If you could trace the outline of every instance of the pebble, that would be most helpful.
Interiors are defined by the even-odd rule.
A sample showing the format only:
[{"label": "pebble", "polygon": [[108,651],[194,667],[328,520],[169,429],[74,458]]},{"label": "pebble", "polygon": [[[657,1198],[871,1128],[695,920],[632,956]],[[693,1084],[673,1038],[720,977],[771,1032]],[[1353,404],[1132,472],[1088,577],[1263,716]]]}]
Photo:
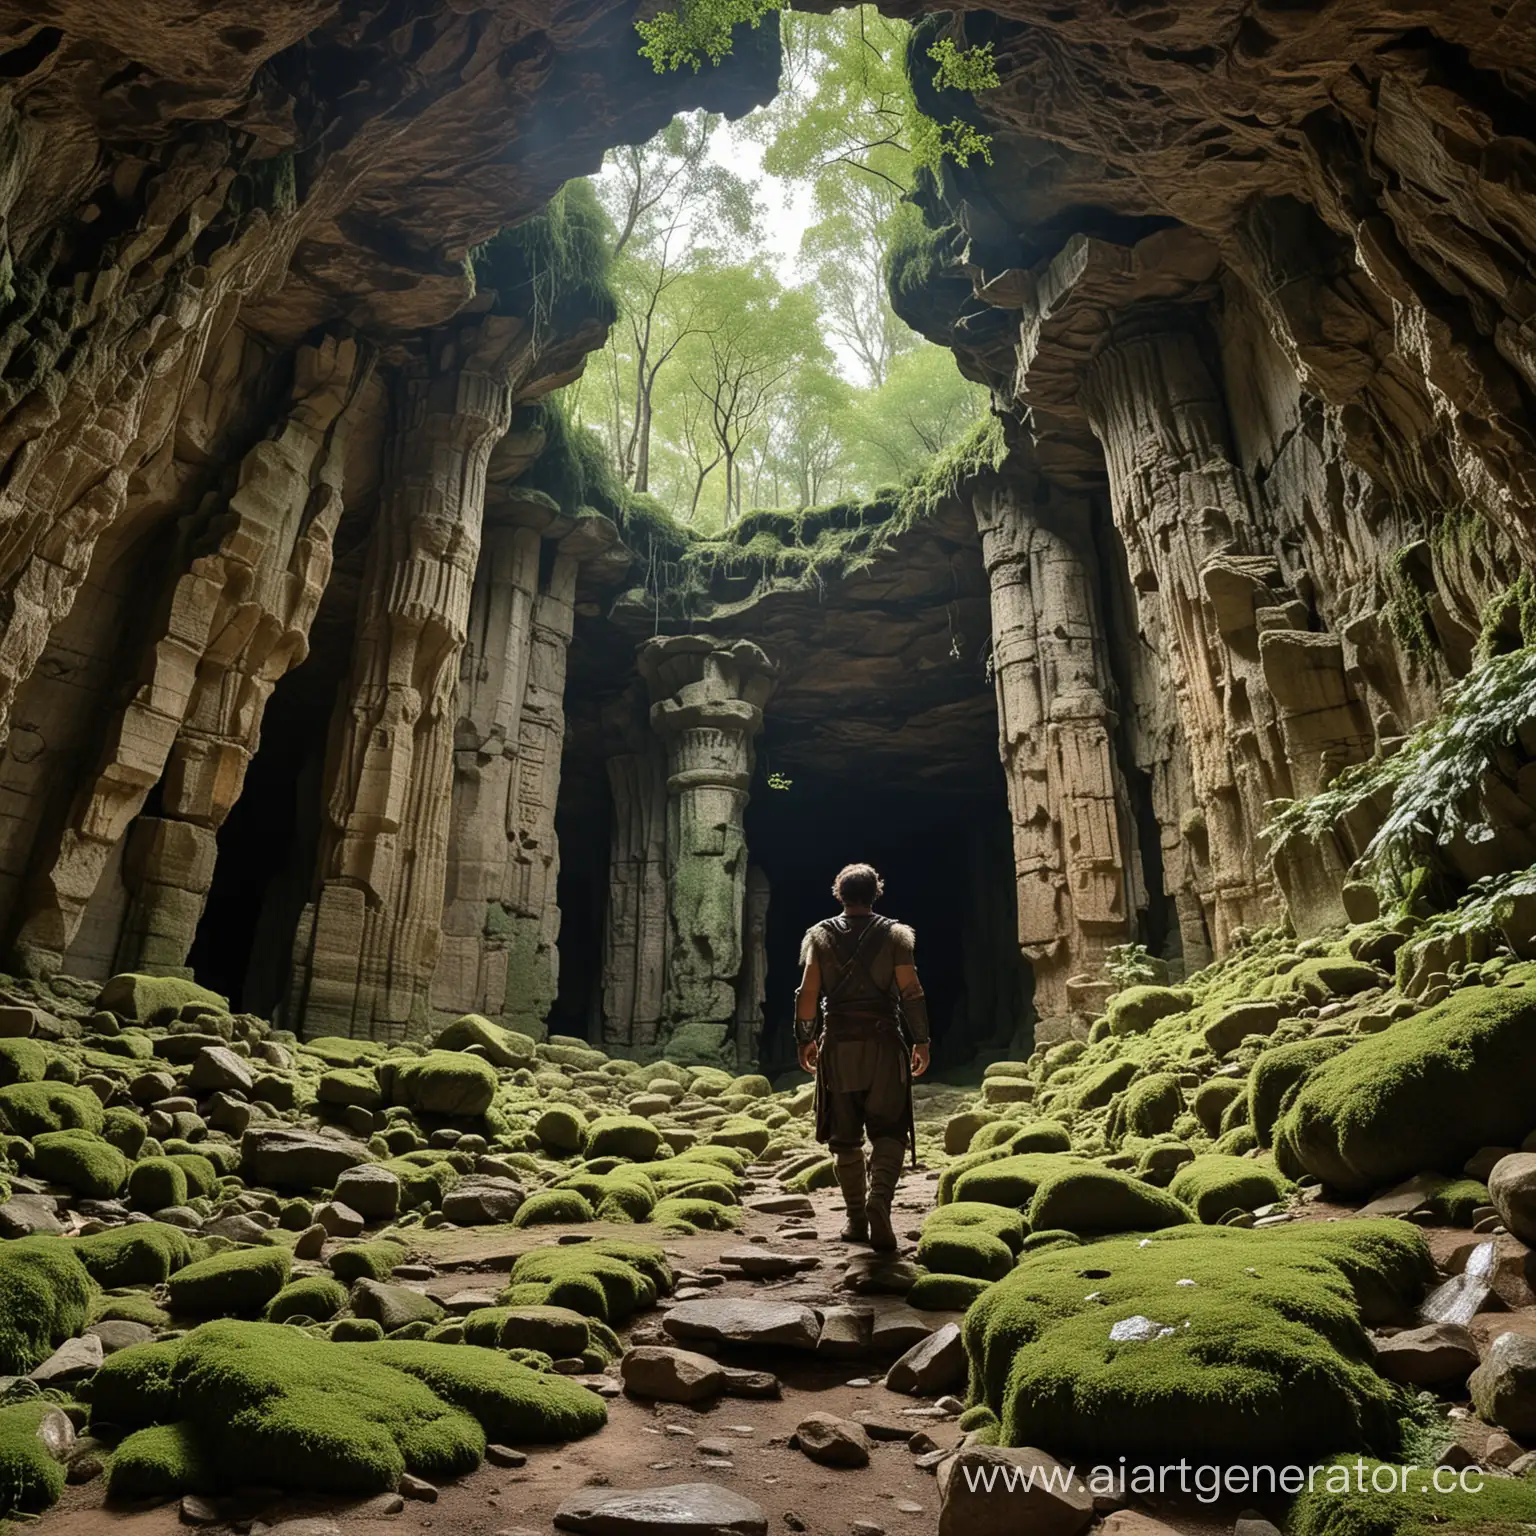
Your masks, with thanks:
[{"label": "pebble", "polygon": [[895,1509],[900,1513],[913,1515],[924,1513],[924,1506],[914,1501],[908,1500],[901,1500],[896,1502]]}]

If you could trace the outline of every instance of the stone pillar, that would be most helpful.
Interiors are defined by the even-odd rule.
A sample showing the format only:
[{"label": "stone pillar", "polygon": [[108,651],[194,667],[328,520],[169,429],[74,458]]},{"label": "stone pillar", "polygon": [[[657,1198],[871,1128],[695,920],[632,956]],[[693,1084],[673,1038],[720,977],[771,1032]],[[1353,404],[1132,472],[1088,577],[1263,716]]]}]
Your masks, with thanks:
[{"label": "stone pillar", "polygon": [[509,820],[532,643],[533,613],[538,594],[541,536],[537,528],[504,521],[488,527],[472,596],[468,638],[460,667],[455,745],[455,769],[441,950],[433,984],[433,1004],[442,1011],[499,1014],[506,997],[507,917],[502,895],[508,861]]},{"label": "stone pillar", "polygon": [[1084,501],[1052,487],[1010,479],[978,490],[973,499],[991,595],[993,651],[1000,738],[1012,823],[1020,947],[1035,973],[1035,1004],[1045,1037],[1066,1033],[1070,1014],[1095,1012],[1102,988],[1102,962],[1106,948],[1132,937],[1134,913],[1128,882],[1132,850],[1131,821],[1113,750],[1112,683],[1097,596],[1098,580]]},{"label": "stone pillar", "polygon": [[667,1058],[682,1063],[722,1064],[732,1055],[737,980],[742,966],[742,936],[747,870],[743,819],[754,762],[752,746],[777,669],[757,646],[745,640],[727,644],[706,636],[658,637],[640,646],[639,665],[653,701],[650,718],[668,753],[667,867],[670,944],[665,1010]]},{"label": "stone pillar", "polygon": [[212,877],[216,834],[241,791],[246,766],[257,747],[264,707],[277,681],[307,655],[309,629],[331,574],[331,541],[342,510],[342,473],[359,390],[372,368],[372,353],[351,337],[334,335],[298,349],[292,393],[275,431],[246,454],[228,503],[204,506],[190,533],[181,570],[165,597],[131,699],[105,730],[105,745],[94,771],[82,785],[27,895],[15,949],[17,964],[27,970],[54,970],[73,939],[104,869],[157,782],[163,783],[160,814],[134,830],[124,868],[134,896],[118,946],[118,966],[162,972],[183,971]]},{"label": "stone pillar", "polygon": [[573,630],[577,557],[563,552],[556,555],[547,581],[533,607],[530,662],[520,718],[514,796],[509,808],[508,837],[510,848],[503,898],[507,918],[506,981],[499,1016],[510,1025],[541,1040],[547,1035],[546,1019],[558,992],[560,912],[557,903],[559,863],[555,819],[565,727],[563,700],[568,650]]},{"label": "stone pillar", "polygon": [[603,1042],[606,1048],[623,1047],[644,1051],[656,1045],[662,1025],[669,936],[667,914],[667,767],[665,750],[654,738],[642,750],[615,754],[607,762],[613,812],[603,970]]},{"label": "stone pillar", "polygon": [[1274,918],[1279,896],[1254,850],[1270,801],[1294,794],[1292,767],[1271,677],[1260,659],[1259,622],[1263,613],[1299,634],[1306,651],[1337,655],[1337,643],[1327,636],[1306,634],[1307,608],[1282,590],[1277,562],[1242,548],[1258,524],[1247,480],[1231,453],[1225,399],[1210,366],[1197,309],[1145,303],[1114,319],[1083,377],[1082,401],[1106,456],[1115,521],[1126,550],[1132,584],[1142,597],[1143,619],[1158,626],[1191,771],[1208,863],[1203,895],[1217,952],[1225,952],[1236,930]]},{"label": "stone pillar", "polygon": [[519,321],[488,315],[431,334],[424,355],[409,362],[396,382],[394,431],[384,478],[379,521],[365,569],[349,698],[333,723],[319,893],[298,945],[303,1032],[391,1040],[426,1031],[430,1023],[429,990],[440,948],[452,784],[456,689],[478,560],[489,454],[511,419],[513,365],[526,348],[526,332]]},{"label": "stone pillar", "polygon": [[743,1070],[759,1059],[763,1028],[768,966],[767,951],[767,923],[771,892],[767,874],[757,865],[748,865],[743,923],[743,958],[736,989],[735,1043],[737,1066]]}]

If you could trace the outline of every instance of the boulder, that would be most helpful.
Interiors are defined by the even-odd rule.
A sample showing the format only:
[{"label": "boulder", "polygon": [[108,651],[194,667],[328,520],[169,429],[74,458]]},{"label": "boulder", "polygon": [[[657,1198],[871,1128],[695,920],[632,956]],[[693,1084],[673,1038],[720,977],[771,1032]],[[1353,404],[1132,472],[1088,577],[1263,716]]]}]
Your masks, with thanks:
[{"label": "boulder", "polygon": [[428,1296],[407,1286],[364,1278],[357,1281],[351,1291],[351,1307],[356,1316],[376,1320],[387,1334],[412,1323],[421,1322],[434,1323],[442,1317],[442,1308]]},{"label": "boulder", "polygon": [[444,1218],[459,1225],[485,1225],[511,1222],[526,1197],[523,1187],[513,1180],[502,1177],[476,1175],[464,1179],[443,1197],[441,1209]]},{"label": "boulder", "polygon": [[210,1012],[227,1015],[229,1008],[228,999],[187,979],[138,973],[121,973],[107,980],[95,998],[95,1008],[112,1012],[125,1021],[136,1023],[167,1023],[180,1016],[184,1007],[200,1006]]},{"label": "boulder", "polygon": [[535,1059],[536,1044],[531,1037],[503,1027],[478,1014],[466,1014],[445,1027],[434,1040],[434,1049],[442,1051],[464,1051],[475,1046],[495,1067],[512,1069],[531,1066]]},{"label": "boulder", "polygon": [[933,1397],[964,1388],[967,1376],[967,1361],[960,1326],[950,1322],[917,1343],[890,1367],[885,1379],[888,1389],[908,1395]]},{"label": "boulder", "polygon": [[187,1085],[193,1093],[200,1096],[222,1091],[249,1094],[253,1089],[255,1077],[248,1062],[226,1046],[207,1046],[200,1049],[194,1060]]},{"label": "boulder", "polygon": [[1508,1231],[1529,1246],[1536,1246],[1536,1152],[1519,1152],[1500,1158],[1487,1177],[1490,1200]]},{"label": "boulder", "polygon": [[102,1339],[92,1333],[68,1340],[30,1373],[31,1380],[43,1387],[63,1387],[93,1375],[101,1366],[106,1355]]},{"label": "boulder", "polygon": [[344,1170],[336,1180],[334,1195],[336,1201],[350,1208],[366,1221],[391,1220],[398,1214],[401,1200],[401,1186],[398,1176],[389,1169],[375,1164],[362,1163]]},{"label": "boulder", "polygon": [[790,1302],[769,1302],[732,1298],[688,1300],[673,1307],[663,1319],[663,1329],[674,1338],[702,1340],[750,1346],[813,1350],[821,1329],[815,1313],[806,1306]]},{"label": "boulder", "polygon": [[248,1131],[241,1141],[242,1175],[248,1184],[288,1190],[331,1189],[345,1170],[372,1160],[367,1148],[352,1140],[294,1129],[264,1126]]},{"label": "boulder", "polygon": [[1520,1440],[1527,1442],[1536,1437],[1536,1338],[1506,1331],[1495,1338],[1482,1364],[1472,1372],[1467,1385],[1474,1408],[1485,1422],[1501,1427]]},{"label": "boulder", "polygon": [[594,1536],[767,1536],[768,1516],[760,1505],[718,1484],[705,1482],[640,1489],[584,1487],[567,1498],[552,1518],[556,1529]]},{"label": "boulder", "polygon": [[1475,1339],[1466,1328],[1455,1324],[1434,1323],[1407,1330],[1377,1341],[1376,1366],[1389,1379],[1409,1386],[1430,1387],[1463,1383],[1479,1364],[1479,1353]]},{"label": "boulder", "polygon": [[637,1397],[669,1402],[692,1403],[718,1396],[725,1387],[725,1373],[719,1364],[708,1357],[689,1351],[659,1346],[640,1346],[627,1351],[620,1364],[620,1374],[626,1391]]},{"label": "boulder", "polygon": [[53,1196],[18,1193],[0,1205],[0,1238],[7,1239],[41,1235],[59,1235],[65,1230],[63,1224],[56,1215],[57,1202]]},{"label": "boulder", "polygon": [[809,1415],[798,1423],[795,1433],[795,1444],[807,1457],[821,1465],[839,1468],[861,1468],[868,1465],[870,1457],[869,1437],[861,1425],[831,1414],[818,1412]]},{"label": "boulder", "polygon": [[941,1505],[937,1536],[1016,1536],[1023,1531],[1032,1536],[1076,1536],[1094,1520],[1093,1498],[1085,1485],[1047,1454],[1037,1449],[970,1446],[940,1464],[937,1470]]}]

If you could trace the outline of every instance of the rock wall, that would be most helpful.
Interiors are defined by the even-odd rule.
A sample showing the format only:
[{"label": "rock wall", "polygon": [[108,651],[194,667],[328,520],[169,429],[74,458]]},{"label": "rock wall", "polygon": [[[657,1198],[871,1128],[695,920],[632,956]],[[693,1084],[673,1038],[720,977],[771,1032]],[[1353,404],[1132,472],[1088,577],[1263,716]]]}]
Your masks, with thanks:
[{"label": "rock wall", "polygon": [[[1014,816],[1021,944],[1035,962],[1043,1013],[1075,1013],[1107,944],[1149,935],[1169,959],[1195,965],[1287,912],[1303,934],[1344,921],[1341,891],[1358,834],[1264,847],[1272,802],[1311,795],[1347,766],[1393,748],[1482,653],[1525,642],[1518,619],[1536,521],[1530,292],[1536,221],[1532,35],[1490,5],[1384,17],[1370,7],[1141,10],[1092,3],[1066,10],[1019,5],[923,24],[914,58],[945,28],[960,46],[993,45],[1000,84],[975,100],[917,85],[933,116],[964,116],[991,135],[990,160],[945,166],[914,195],[925,224],[893,261],[892,302],[990,388],[1009,440],[1008,460],[973,489],[992,584],[999,704]],[[1079,757],[1070,774],[1058,771],[1064,740]],[[1154,861],[1162,890],[1138,888]]]}]

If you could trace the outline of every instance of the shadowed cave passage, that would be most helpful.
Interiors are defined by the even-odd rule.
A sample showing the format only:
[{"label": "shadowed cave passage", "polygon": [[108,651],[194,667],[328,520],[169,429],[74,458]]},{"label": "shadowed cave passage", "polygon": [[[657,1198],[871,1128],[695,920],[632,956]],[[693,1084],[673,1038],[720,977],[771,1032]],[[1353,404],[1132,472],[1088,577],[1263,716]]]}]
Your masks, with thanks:
[{"label": "shadowed cave passage", "polygon": [[865,776],[852,764],[845,780],[829,782],[815,775],[798,775],[787,791],[770,790],[760,772],[747,814],[748,843],[754,861],[768,877],[771,891],[767,933],[768,965],[761,1063],[772,1074],[793,1066],[793,994],[799,978],[798,949],[804,929],[838,910],[829,890],[833,877],[844,864],[859,861],[875,864],[887,883],[879,910],[916,928],[918,969],[928,997],[936,1070],[961,1062],[990,1046],[1003,1050],[1028,1016],[1028,971],[1018,954],[1009,831],[1001,770],[985,775],[993,784],[952,793],[915,783],[892,782],[877,771]]}]

